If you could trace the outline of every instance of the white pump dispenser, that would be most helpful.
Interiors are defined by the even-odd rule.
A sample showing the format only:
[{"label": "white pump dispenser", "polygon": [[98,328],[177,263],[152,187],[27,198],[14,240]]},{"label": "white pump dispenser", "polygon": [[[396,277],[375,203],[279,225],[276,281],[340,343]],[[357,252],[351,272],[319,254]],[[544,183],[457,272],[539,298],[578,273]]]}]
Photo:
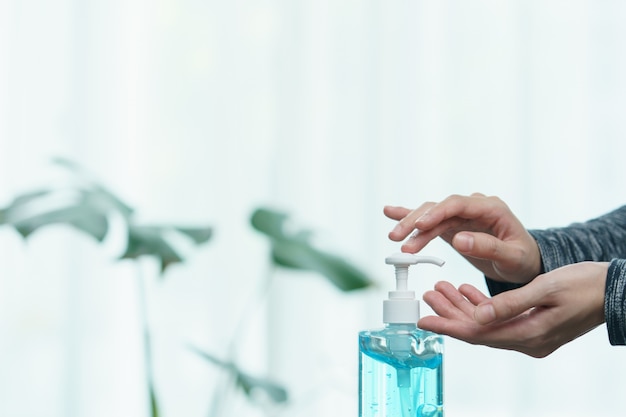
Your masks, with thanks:
[{"label": "white pump dispenser", "polygon": [[419,302],[415,297],[415,292],[408,290],[408,269],[410,265],[421,263],[429,263],[441,266],[446,262],[438,258],[430,256],[420,256],[409,253],[404,253],[400,252],[392,255],[386,258],[384,262],[395,266],[396,290],[388,293],[389,299],[383,301],[383,323],[415,323],[420,319]]},{"label": "white pump dispenser", "polygon": [[419,301],[415,299],[415,292],[408,290],[408,269],[410,265],[421,263],[430,263],[441,266],[445,263],[437,258],[406,253],[397,253],[385,259],[386,263],[396,266],[396,291],[389,291],[389,298],[383,302],[383,320],[385,324],[383,329],[364,330],[359,333],[359,417],[444,417],[443,369],[443,336],[420,328],[416,325],[419,319]]}]

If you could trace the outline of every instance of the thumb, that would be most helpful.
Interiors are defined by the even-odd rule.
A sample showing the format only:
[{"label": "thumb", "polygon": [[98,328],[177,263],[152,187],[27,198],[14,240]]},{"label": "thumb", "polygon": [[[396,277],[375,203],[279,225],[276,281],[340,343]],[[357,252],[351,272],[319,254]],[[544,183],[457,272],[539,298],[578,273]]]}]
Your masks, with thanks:
[{"label": "thumb", "polygon": [[519,251],[513,246],[504,242],[496,237],[487,233],[462,231],[453,236],[452,245],[459,253],[476,258],[506,263],[512,261],[516,261],[519,256]]},{"label": "thumb", "polygon": [[479,304],[474,311],[474,320],[480,324],[486,324],[509,320],[523,313],[529,309],[541,304],[543,293],[534,288],[536,287],[532,282],[525,286],[499,294]]}]

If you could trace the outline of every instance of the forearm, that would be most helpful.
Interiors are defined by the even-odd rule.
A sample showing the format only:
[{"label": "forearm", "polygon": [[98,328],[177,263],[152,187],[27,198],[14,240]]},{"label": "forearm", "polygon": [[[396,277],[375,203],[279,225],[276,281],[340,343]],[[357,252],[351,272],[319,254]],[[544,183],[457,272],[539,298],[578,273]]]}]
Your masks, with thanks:
[{"label": "forearm", "polygon": [[569,264],[586,261],[607,262],[617,258],[626,258],[626,205],[605,215],[584,223],[577,223],[567,227],[542,230],[530,230],[538,245],[541,256],[543,272],[547,272]]},{"label": "forearm", "polygon": [[[569,264],[586,261],[607,262],[617,258],[626,258],[626,205],[607,214],[584,223],[577,223],[566,227],[541,230],[529,230],[530,234],[534,237],[537,243],[541,257],[541,274]],[[495,281],[486,276],[488,289],[492,295],[512,289],[518,288],[522,285]]]},{"label": "forearm", "polygon": [[[606,277],[604,313],[610,342],[613,345],[626,345],[626,207],[622,207],[604,216],[585,223],[575,224],[569,227],[539,231],[530,231],[537,242],[541,256],[542,274],[569,264],[586,261],[610,261],[609,269]],[[493,295],[512,289],[520,287],[521,285],[494,281],[486,277],[487,284],[489,291]]]},{"label": "forearm", "polygon": [[585,223],[575,224],[569,227],[530,232],[536,240],[541,254],[543,272],[547,272],[569,264],[586,261],[605,262],[611,261],[606,278],[604,302],[604,314],[611,345],[626,345],[626,207],[622,207],[608,214]]}]

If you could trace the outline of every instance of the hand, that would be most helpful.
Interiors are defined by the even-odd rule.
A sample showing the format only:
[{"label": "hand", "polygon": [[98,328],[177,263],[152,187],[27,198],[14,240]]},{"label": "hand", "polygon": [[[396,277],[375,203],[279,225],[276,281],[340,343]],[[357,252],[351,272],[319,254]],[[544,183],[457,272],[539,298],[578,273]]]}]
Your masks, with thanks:
[{"label": "hand", "polygon": [[384,211],[386,216],[399,222],[389,234],[390,240],[401,241],[412,233],[411,237],[403,244],[402,251],[416,253],[435,237],[439,236],[448,243],[486,276],[495,280],[519,283],[529,282],[539,274],[541,269],[541,260],[537,243],[503,201],[496,197],[488,197],[481,194],[473,194],[469,196],[452,195],[439,203],[427,202],[415,210],[399,207],[385,206]]},{"label": "hand", "polygon": [[471,343],[518,351],[533,357],[545,357],[561,346],[591,330],[604,322],[604,294],[608,263],[584,262],[565,266],[539,276],[523,287],[501,293],[490,299],[471,285],[465,284],[456,289],[449,282],[436,283],[435,290],[424,293],[424,299],[439,316],[425,316],[417,323],[420,328],[447,335]]}]

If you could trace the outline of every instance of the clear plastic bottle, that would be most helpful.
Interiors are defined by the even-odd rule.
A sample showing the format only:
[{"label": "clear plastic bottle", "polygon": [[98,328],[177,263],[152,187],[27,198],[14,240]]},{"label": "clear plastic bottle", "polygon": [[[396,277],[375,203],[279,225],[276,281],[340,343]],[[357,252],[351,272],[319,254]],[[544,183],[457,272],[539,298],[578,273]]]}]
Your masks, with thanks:
[{"label": "clear plastic bottle", "polygon": [[383,302],[383,320],[386,324],[383,329],[363,331],[359,333],[359,417],[444,417],[443,397],[443,336],[419,329],[416,324],[419,318],[419,303],[415,298],[414,291],[407,291],[408,266],[417,263],[433,263],[441,266],[444,262],[434,257],[425,257],[401,253],[387,258],[386,262],[396,266],[396,291],[389,292],[389,299]]}]

